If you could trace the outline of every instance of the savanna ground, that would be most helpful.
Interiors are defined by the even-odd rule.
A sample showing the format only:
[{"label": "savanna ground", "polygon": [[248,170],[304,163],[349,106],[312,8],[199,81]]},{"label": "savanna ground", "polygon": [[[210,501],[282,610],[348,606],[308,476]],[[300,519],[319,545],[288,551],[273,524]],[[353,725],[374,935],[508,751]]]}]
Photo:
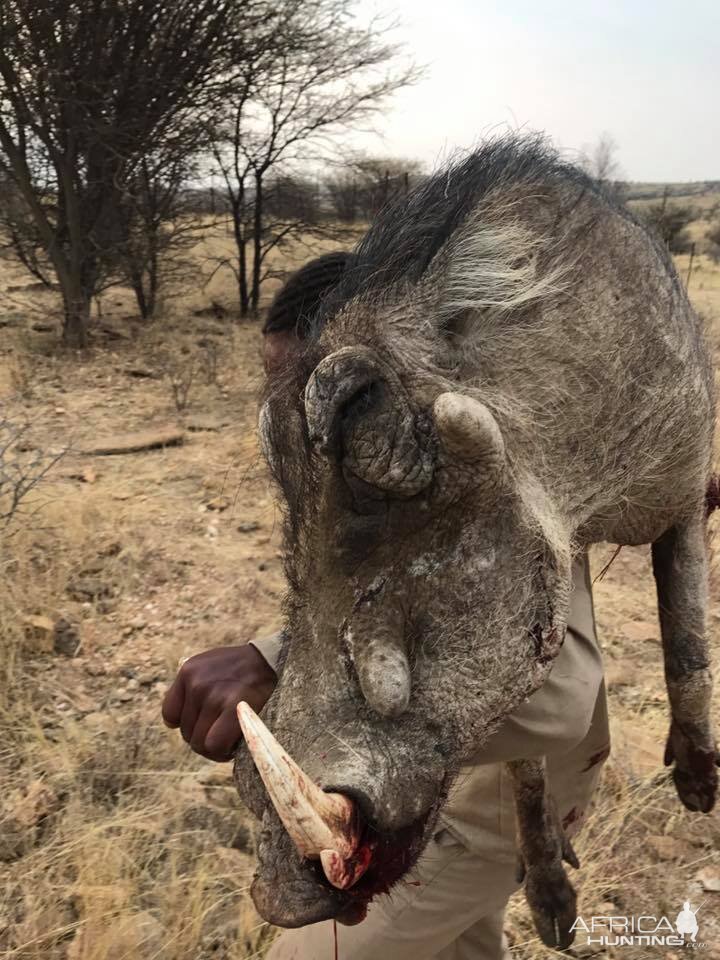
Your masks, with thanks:
[{"label": "savanna ground", "polygon": [[[127,319],[134,311],[128,291],[108,291],[94,348],[84,357],[71,356],[56,347],[57,300],[51,292],[37,290],[16,265],[0,262],[0,396],[11,419],[30,424],[21,444],[29,460],[37,447],[50,459],[64,450],[4,536],[0,619],[0,957],[80,960],[246,960],[262,956],[274,933],[256,914],[246,893],[253,868],[253,831],[232,787],[229,765],[214,765],[195,756],[160,722],[159,705],[181,657],[218,644],[249,640],[276,629],[283,586],[275,508],[258,455],[254,433],[260,350],[259,326],[215,315],[211,302],[234,302],[231,278],[220,271],[208,286],[205,245],[199,245],[189,262],[185,294],[167,303],[162,318],[145,328]],[[606,659],[614,742],[595,813],[578,844],[582,867],[576,876],[582,915],[676,914],[687,897],[697,907],[705,960],[720,959],[720,815],[694,816],[682,809],[661,763],[668,716],[648,549],[623,549],[595,587],[598,626]],[[720,359],[720,268],[701,256],[690,279],[690,295],[704,316],[715,354]],[[560,956],[539,945],[520,894],[508,913],[507,932],[517,960]],[[101,456],[89,452],[137,432],[180,428],[183,443],[154,450]],[[720,623],[720,561],[713,557],[709,627],[716,654]],[[660,955],[675,960],[672,949],[623,947],[603,955],[631,960]],[[615,551],[604,545],[593,552],[593,570],[597,576]],[[698,221],[691,229],[699,238],[708,225]],[[688,257],[677,258],[684,278]],[[593,955],[579,944],[575,955]]]}]

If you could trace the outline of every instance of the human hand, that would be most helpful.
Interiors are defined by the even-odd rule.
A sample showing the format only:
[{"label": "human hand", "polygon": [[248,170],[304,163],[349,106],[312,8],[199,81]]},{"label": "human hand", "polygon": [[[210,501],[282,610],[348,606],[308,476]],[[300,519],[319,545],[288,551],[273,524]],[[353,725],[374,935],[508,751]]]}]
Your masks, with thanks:
[{"label": "human hand", "polygon": [[236,711],[237,704],[244,699],[258,713],[273,691],[277,681],[276,674],[252,643],[240,646],[216,648],[191,657],[183,663],[173,683],[165,696],[162,707],[163,721],[171,728],[180,728],[183,738],[194,751],[207,758],[219,762],[230,760],[237,744],[242,737]]}]

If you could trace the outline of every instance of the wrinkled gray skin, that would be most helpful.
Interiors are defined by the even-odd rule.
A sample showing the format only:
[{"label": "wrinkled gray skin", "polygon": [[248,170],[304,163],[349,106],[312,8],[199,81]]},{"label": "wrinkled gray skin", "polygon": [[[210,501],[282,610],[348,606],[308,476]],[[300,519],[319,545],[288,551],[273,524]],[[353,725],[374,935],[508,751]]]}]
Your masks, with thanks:
[{"label": "wrinkled gray skin", "polygon": [[[602,540],[620,544],[653,544],[672,719],[668,753],[680,797],[690,809],[709,810],[714,796],[716,750],[709,721],[710,678],[705,637],[704,495],[709,476],[714,414],[713,379],[699,324],[668,257],[626,212],[617,210],[596,186],[548,152],[540,140],[498,140],[432,179],[380,217],[358,250],[358,266],[327,300],[303,352],[268,381],[260,428],[266,455],[286,507],[287,636],[277,688],[262,716],[291,756],[324,788],[356,797],[372,833],[386,842],[377,872],[346,893],[332,889],[294,850],[243,747],[237,752],[236,777],[241,796],[262,821],[254,900],[264,918],[286,927],[346,914],[354,903],[393,883],[421,852],[458,766],[470,759],[505,717],[544,681],[565,634],[572,556],[587,545]],[[567,945],[575,897],[560,861],[575,859],[557,824],[540,763],[515,764],[520,840],[529,900],[545,942]],[[432,409],[438,396],[449,391],[475,398],[492,414],[503,441],[468,452],[452,433],[442,436]]]}]

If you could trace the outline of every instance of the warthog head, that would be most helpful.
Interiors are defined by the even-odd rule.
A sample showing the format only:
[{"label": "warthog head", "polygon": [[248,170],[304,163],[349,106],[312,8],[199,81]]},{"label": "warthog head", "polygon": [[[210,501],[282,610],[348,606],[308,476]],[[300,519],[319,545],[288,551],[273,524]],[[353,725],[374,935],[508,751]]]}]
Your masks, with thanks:
[{"label": "warthog head", "polygon": [[[261,915],[280,926],[298,926],[332,917],[356,921],[373,895],[388,890],[411,867],[429,836],[454,774],[497,728],[504,717],[543,682],[564,634],[570,576],[568,542],[515,454],[499,405],[493,411],[479,386],[459,370],[463,362],[435,320],[460,284],[452,275],[452,254],[407,283],[408,263],[382,289],[351,291],[288,366],[270,377],[260,422],[264,452],[286,508],[287,632],[278,685],[260,720],[246,707],[240,712],[247,743],[237,752],[236,777],[241,795],[262,823],[253,896]],[[529,283],[526,267],[514,261],[506,267],[504,297],[515,268],[516,295]]]}]

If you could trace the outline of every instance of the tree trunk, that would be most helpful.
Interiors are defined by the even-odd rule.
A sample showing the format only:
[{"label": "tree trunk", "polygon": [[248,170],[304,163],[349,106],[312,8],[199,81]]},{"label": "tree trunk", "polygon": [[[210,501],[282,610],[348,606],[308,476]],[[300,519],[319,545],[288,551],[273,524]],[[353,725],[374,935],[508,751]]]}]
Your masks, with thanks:
[{"label": "tree trunk", "polygon": [[74,349],[85,349],[88,345],[88,332],[90,316],[90,298],[80,289],[80,285],[73,285],[74,289],[70,290],[63,289],[64,311],[63,334],[63,340],[66,345]]},{"label": "tree trunk", "polygon": [[233,232],[237,250],[238,266],[237,278],[238,282],[239,310],[241,318],[245,318],[249,312],[249,298],[247,270],[246,240],[242,224],[242,204],[238,202],[232,205],[233,227]]},{"label": "tree trunk", "polygon": [[139,267],[133,272],[131,283],[140,315],[143,320],[148,321],[154,318],[157,305],[157,297],[159,286],[159,266],[157,253],[153,250],[148,255],[147,261],[143,267]]},{"label": "tree trunk", "polygon": [[246,244],[244,240],[238,249],[238,256],[239,264],[238,277],[240,308],[240,317],[246,318],[249,312],[249,294],[248,287],[247,264]]},{"label": "tree trunk", "polygon": [[157,252],[153,251],[148,270],[149,271],[146,319],[154,319],[157,307],[157,298],[159,286],[159,265]]},{"label": "tree trunk", "polygon": [[151,311],[148,303],[144,286],[144,278],[141,270],[132,272],[131,285],[133,290],[140,315],[143,320],[147,320],[151,316]]},{"label": "tree trunk", "polygon": [[261,172],[255,174],[255,192],[253,218],[253,253],[251,299],[251,307],[253,315],[257,315],[258,311],[261,282],[260,278],[262,258],[262,232],[264,211],[263,210],[263,185]]}]

